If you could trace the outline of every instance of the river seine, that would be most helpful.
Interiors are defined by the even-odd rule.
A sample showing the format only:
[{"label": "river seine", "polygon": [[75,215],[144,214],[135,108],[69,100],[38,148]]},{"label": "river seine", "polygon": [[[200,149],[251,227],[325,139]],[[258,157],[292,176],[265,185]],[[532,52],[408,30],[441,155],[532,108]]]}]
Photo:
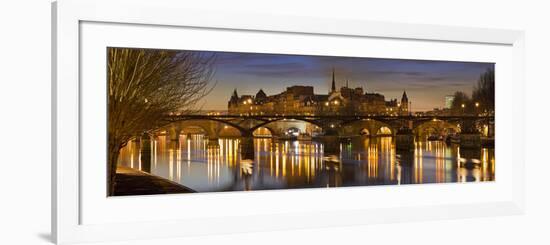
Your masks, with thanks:
[{"label": "river seine", "polygon": [[[201,135],[182,135],[178,142],[170,142],[166,136],[160,136],[151,142],[151,174],[171,180],[199,192],[209,192],[255,190],[328,187],[387,185],[491,181],[495,179],[494,148],[461,149],[458,145],[449,145],[442,141],[430,141],[416,142],[413,150],[396,152],[392,137],[356,137],[343,142],[339,141],[334,144],[321,143],[315,140],[298,141],[263,138],[244,139],[240,138],[222,138],[216,141],[209,140]],[[118,164],[141,170],[143,166],[140,155],[139,143],[131,141],[121,152]]]}]

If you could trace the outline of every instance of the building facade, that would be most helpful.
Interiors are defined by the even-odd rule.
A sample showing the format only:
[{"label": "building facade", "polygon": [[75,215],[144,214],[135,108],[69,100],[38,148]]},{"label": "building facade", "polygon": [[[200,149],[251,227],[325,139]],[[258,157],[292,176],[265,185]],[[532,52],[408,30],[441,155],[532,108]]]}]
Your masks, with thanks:
[{"label": "building facade", "polygon": [[243,95],[239,96],[237,90],[234,90],[228,103],[228,113],[234,115],[396,115],[409,115],[409,101],[405,91],[400,101],[396,99],[386,101],[384,95],[377,93],[371,93],[364,91],[362,87],[350,88],[347,84],[339,89],[336,89],[335,73],[333,69],[331,89],[327,94],[314,94],[314,88],[311,86],[305,86],[297,85],[289,87],[281,93],[269,96],[261,89],[254,95]]}]

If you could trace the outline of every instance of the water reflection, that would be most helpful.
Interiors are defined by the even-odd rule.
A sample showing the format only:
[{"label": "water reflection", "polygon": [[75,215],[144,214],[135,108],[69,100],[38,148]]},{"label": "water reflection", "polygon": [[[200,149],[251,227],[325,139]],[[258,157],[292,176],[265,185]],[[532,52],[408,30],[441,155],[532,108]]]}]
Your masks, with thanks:
[{"label": "water reflection", "polygon": [[[428,141],[415,143],[414,151],[397,151],[391,137],[367,138],[358,137],[343,143],[337,138],[328,138],[317,141],[280,141],[269,138],[249,138],[209,140],[201,135],[180,136],[179,142],[172,142],[164,136],[159,136],[151,140],[151,173],[174,181],[200,192],[323,187],[405,184],[483,181],[494,181],[494,149],[486,148],[471,150],[461,149],[456,145],[448,145],[439,141]],[[143,168],[140,153],[140,142],[131,142],[121,151],[120,164],[141,170]]]}]

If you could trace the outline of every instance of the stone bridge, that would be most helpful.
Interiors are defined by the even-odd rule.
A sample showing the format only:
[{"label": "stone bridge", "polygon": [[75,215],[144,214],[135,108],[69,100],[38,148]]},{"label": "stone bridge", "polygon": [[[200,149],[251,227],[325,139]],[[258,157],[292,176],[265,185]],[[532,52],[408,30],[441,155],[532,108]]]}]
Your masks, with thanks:
[{"label": "stone bridge", "polygon": [[310,136],[337,136],[341,137],[366,136],[394,136],[400,132],[408,131],[416,137],[424,137],[435,134],[442,135],[449,133],[459,133],[478,134],[491,137],[494,133],[494,116],[470,116],[466,115],[458,116],[336,116],[277,115],[246,116],[234,115],[175,115],[166,117],[164,126],[154,129],[151,133],[165,132],[170,138],[175,140],[182,134],[202,133],[212,140],[221,137],[283,136],[289,130]]},{"label": "stone bridge", "polygon": [[218,141],[219,137],[242,137],[239,144],[241,159],[254,159],[254,144],[253,137],[283,137],[289,129],[294,129],[301,134],[315,137],[325,145],[324,150],[325,154],[339,155],[339,144],[342,139],[358,136],[372,137],[385,136],[392,136],[397,150],[407,151],[414,150],[416,138],[432,135],[443,135],[449,133],[459,133],[460,147],[471,148],[477,148],[481,146],[481,135],[490,138],[494,136],[494,116],[488,116],[350,116],[338,116],[274,115],[251,116],[229,115],[174,115],[164,118],[163,125],[135,137],[134,140],[140,140],[140,158],[146,171],[150,171],[151,163],[151,138],[160,135],[166,135],[171,143],[177,147],[181,134],[204,134],[208,139],[209,147],[219,147]]}]

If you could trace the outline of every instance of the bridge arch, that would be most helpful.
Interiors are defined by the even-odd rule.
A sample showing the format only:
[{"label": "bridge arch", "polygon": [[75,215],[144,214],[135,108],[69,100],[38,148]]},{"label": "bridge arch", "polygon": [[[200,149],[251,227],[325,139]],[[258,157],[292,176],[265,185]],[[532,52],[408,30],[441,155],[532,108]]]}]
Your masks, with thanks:
[{"label": "bridge arch", "polygon": [[274,134],[274,130],[268,127],[262,126],[264,127],[260,127],[253,131],[253,133],[252,133],[254,137],[272,137]]},{"label": "bridge arch", "polygon": [[167,135],[169,135],[170,139],[175,140],[181,135],[194,134],[202,134],[207,137],[211,139],[216,139],[220,137],[239,137],[246,134],[246,132],[242,132],[243,129],[233,125],[232,123],[226,123],[222,121],[217,120],[201,119],[188,119],[182,120],[175,121],[155,131],[159,133],[166,132]]},{"label": "bridge arch", "polygon": [[363,136],[369,136],[371,135],[370,131],[366,128],[362,128],[360,132],[360,135]]},{"label": "bridge arch", "polygon": [[376,132],[376,136],[391,136],[393,135],[393,131],[387,126],[381,126],[381,128],[380,126]]},{"label": "bridge arch", "polygon": [[230,136],[241,136],[248,135],[249,131],[236,123],[216,118],[207,117],[203,118],[183,118],[173,121],[170,125],[170,127],[177,128],[182,128],[192,126],[199,127],[203,128],[206,132],[206,136],[218,138],[220,133]]},{"label": "bridge arch", "polygon": [[313,120],[302,118],[295,118],[290,116],[286,118],[278,118],[266,121],[262,123],[260,123],[251,128],[253,130],[254,130],[260,127],[263,127],[270,124],[283,121],[283,122],[290,121],[298,121],[307,122],[320,127],[324,126],[319,122],[315,120]]},{"label": "bridge arch", "polygon": [[458,123],[454,123],[447,121],[436,119],[424,122],[418,125],[413,129],[413,133],[417,136],[421,138],[427,137],[431,135],[444,135],[452,133],[459,133],[461,129]]},{"label": "bridge arch", "polygon": [[251,131],[254,132],[260,128],[265,128],[269,129],[272,136],[284,136],[286,131],[287,131],[291,128],[295,128],[299,129],[300,133],[305,133],[311,136],[313,134],[316,132],[322,131],[322,125],[317,121],[300,118],[294,118],[290,117],[288,118],[283,118],[271,120],[257,125],[251,128]]},{"label": "bridge arch", "polygon": [[249,129],[260,127],[266,123],[270,122],[269,121],[269,120],[253,118],[245,118],[243,119],[239,118],[236,118],[232,119],[227,121],[229,121],[244,128]]},{"label": "bridge arch", "polygon": [[234,127],[227,125],[220,125],[219,129],[217,133],[218,137],[238,137],[242,136],[242,134],[240,130]]},{"label": "bridge arch", "polygon": [[[380,136],[384,136],[393,135],[394,131],[393,127],[389,124],[381,121],[370,119],[362,119],[364,120],[359,120],[351,122],[345,123],[340,130],[339,135],[347,137],[362,136],[373,136],[371,137]],[[385,128],[383,134],[379,134],[378,132],[381,128]]]},{"label": "bridge arch", "polygon": [[179,131],[178,133],[181,135],[196,134],[202,134],[206,136],[208,136],[208,130],[200,125],[183,125]]}]

